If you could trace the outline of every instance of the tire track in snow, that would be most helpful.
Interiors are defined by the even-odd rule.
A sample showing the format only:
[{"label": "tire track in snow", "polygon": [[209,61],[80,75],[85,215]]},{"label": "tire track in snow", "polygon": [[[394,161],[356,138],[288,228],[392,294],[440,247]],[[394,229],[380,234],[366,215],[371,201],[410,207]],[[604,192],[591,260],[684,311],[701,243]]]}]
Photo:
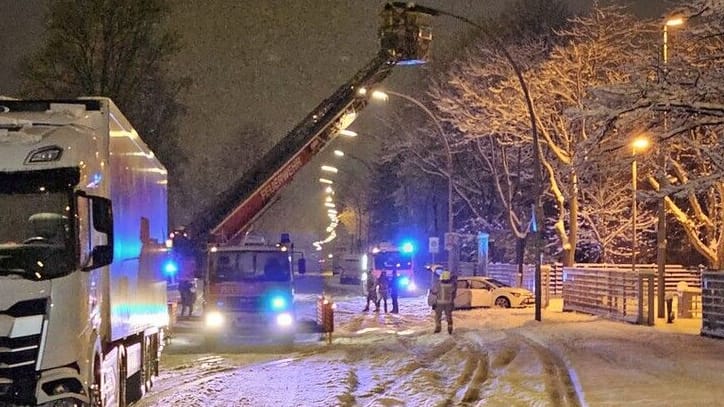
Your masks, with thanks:
[{"label": "tire track in snow", "polygon": [[536,352],[544,367],[544,376],[547,394],[551,397],[551,402],[557,406],[582,407],[582,398],[575,379],[570,376],[575,372],[571,372],[563,359],[558,356],[555,352],[536,341],[520,334],[508,334],[510,337],[520,341],[524,344],[528,346]]}]

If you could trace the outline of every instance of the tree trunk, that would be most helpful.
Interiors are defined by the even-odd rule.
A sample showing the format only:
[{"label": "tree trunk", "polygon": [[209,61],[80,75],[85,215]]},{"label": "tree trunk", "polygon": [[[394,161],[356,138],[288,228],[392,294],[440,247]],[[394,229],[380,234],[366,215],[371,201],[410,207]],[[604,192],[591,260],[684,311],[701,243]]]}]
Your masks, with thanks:
[{"label": "tree trunk", "polygon": [[564,265],[570,267],[575,263],[575,256],[577,243],[578,225],[578,219],[577,219],[579,210],[578,191],[578,179],[575,171],[572,171],[570,184],[569,209],[569,223],[568,246],[564,248],[564,257],[563,261]]}]

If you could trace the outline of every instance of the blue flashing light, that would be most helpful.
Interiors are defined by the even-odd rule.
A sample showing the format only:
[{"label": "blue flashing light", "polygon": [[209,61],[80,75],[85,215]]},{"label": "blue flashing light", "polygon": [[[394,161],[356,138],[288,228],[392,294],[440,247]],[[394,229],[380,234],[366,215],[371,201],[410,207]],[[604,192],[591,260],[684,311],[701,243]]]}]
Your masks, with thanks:
[{"label": "blue flashing light", "polygon": [[287,304],[287,300],[284,296],[278,295],[272,297],[270,302],[271,308],[274,311],[281,311],[287,309],[288,303]]},{"label": "blue flashing light", "polygon": [[163,270],[166,275],[172,275],[176,274],[178,270],[178,266],[174,260],[167,260],[163,265]]},{"label": "blue flashing light", "polygon": [[401,246],[401,251],[404,253],[413,253],[415,249],[414,245],[413,243],[408,241],[409,242],[404,242]]},{"label": "blue flashing light", "polygon": [[408,286],[410,283],[410,279],[407,277],[401,277],[398,282],[399,286],[404,287]]}]

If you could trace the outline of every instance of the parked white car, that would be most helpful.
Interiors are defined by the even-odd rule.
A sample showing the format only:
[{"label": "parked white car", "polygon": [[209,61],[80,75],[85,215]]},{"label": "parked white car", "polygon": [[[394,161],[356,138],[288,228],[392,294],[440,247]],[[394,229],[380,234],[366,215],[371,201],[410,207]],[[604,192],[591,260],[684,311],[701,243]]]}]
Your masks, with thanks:
[{"label": "parked white car", "polygon": [[521,308],[534,305],[535,301],[533,293],[527,289],[512,287],[493,278],[480,276],[460,276],[457,280],[457,291],[454,303],[456,309],[482,307]]}]

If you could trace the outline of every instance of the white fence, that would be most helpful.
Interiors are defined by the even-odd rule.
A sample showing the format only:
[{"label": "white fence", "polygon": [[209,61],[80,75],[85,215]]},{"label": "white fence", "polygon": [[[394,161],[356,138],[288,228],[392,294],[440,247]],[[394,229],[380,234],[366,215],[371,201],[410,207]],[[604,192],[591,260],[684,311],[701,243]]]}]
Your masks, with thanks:
[{"label": "white fence", "polygon": [[[636,323],[653,324],[654,304],[658,287],[657,268],[656,264],[645,264],[637,265],[635,274],[630,265],[602,264],[577,264],[572,267],[563,267],[559,264],[541,266],[542,301],[545,306],[551,298],[563,298],[563,310],[568,311],[578,311]],[[535,293],[535,267],[526,263],[520,271],[517,264],[488,264],[487,275],[513,286],[526,288]],[[666,295],[676,294],[681,282],[686,283],[690,290],[698,290],[701,286],[701,270],[686,268],[680,265],[666,265],[664,277]],[[687,301],[686,317],[701,317],[701,308],[695,309],[699,301]],[[461,267],[461,271],[472,274],[475,269],[471,267]],[[721,311],[724,318],[724,307]]]}]

